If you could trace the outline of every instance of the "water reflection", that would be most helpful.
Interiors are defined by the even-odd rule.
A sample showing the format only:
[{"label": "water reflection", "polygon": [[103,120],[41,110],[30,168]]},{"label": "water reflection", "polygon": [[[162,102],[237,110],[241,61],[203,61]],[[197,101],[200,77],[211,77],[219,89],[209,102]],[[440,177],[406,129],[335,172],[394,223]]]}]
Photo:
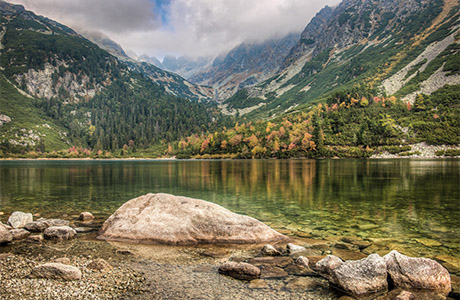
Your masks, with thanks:
[{"label": "water reflection", "polygon": [[45,216],[74,215],[85,210],[92,211],[103,220],[123,203],[131,198],[150,192],[163,192],[199,198],[218,203],[234,211],[256,217],[276,227],[313,233],[317,237],[352,234],[367,238],[372,237],[392,237],[409,244],[419,237],[434,239],[443,243],[442,251],[460,252],[458,228],[460,229],[459,160],[255,160],[241,161],[235,160],[203,161],[121,161],[45,162],[0,162],[0,211],[6,212],[1,221],[6,221],[6,216],[14,210],[38,212]]}]

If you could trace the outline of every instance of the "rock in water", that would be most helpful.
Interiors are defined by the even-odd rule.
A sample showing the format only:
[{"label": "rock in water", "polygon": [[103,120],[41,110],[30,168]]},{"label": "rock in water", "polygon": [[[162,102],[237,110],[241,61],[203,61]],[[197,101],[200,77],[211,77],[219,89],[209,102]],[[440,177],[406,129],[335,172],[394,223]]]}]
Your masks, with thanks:
[{"label": "rock in water", "polygon": [[7,229],[0,225],[0,245],[3,244],[5,244],[11,242],[13,240],[13,236]]},{"label": "rock in water", "polygon": [[22,228],[28,223],[33,222],[33,217],[31,213],[26,213],[18,211],[12,213],[8,220],[8,225],[12,226],[14,228]]},{"label": "rock in water", "polygon": [[352,260],[346,261],[332,271],[335,283],[340,288],[352,295],[360,295],[388,290],[387,271],[385,261],[377,254],[372,254],[366,258],[359,260]]},{"label": "rock in water", "polygon": [[277,232],[266,225],[251,217],[236,214],[218,205],[202,200],[160,193],[158,194],[148,194],[131,200],[122,205],[118,210],[105,221],[100,231],[99,239],[121,241],[134,241],[146,243],[161,243],[179,245],[202,243],[260,243],[287,239],[287,237]]},{"label": "rock in water", "polygon": [[397,287],[412,289],[425,289],[432,290],[447,295],[451,290],[451,279],[448,271],[437,262],[433,260],[425,258],[412,258],[401,254],[394,250],[384,256],[384,260],[387,266],[387,270],[396,288]]},{"label": "rock in water", "polygon": [[64,240],[68,240],[76,236],[76,231],[72,228],[68,226],[52,226],[47,228],[44,232],[44,238],[47,239]]},{"label": "rock in water", "polygon": [[237,279],[248,280],[250,280],[255,279],[260,277],[261,272],[259,268],[253,265],[246,263],[226,262],[219,267],[219,273],[230,276]]},{"label": "rock in water", "polygon": [[262,249],[260,255],[263,256],[280,256],[281,254],[280,252],[271,245],[267,244]]},{"label": "rock in water", "polygon": [[92,213],[88,212],[82,212],[79,217],[80,220],[85,221],[90,221],[94,219],[94,215]]},{"label": "rock in water", "polygon": [[315,270],[322,276],[330,281],[334,283],[336,283],[335,276],[334,278],[333,271],[338,267],[343,264],[343,261],[339,258],[333,255],[328,255],[328,256],[322,259],[315,264]]},{"label": "rock in water", "polygon": [[47,264],[40,265],[32,269],[30,276],[32,278],[36,278],[55,279],[68,281],[71,280],[80,280],[82,276],[81,271],[76,267],[59,263],[45,263]]}]

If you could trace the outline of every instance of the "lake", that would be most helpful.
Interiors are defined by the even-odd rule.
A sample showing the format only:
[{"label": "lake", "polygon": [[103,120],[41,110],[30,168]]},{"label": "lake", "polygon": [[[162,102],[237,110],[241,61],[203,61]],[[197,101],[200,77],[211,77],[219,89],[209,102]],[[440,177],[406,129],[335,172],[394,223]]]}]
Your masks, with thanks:
[{"label": "lake", "polygon": [[45,217],[77,218],[81,211],[91,211],[101,223],[122,204],[128,200],[147,193],[168,193],[203,199],[219,204],[233,211],[254,217],[283,232],[295,236],[334,240],[341,236],[355,236],[385,245],[379,250],[394,249],[413,255],[432,257],[443,254],[460,258],[460,160],[450,159],[423,160],[411,159],[391,159],[387,160],[132,160],[60,161],[0,161],[0,210],[4,213],[0,218],[5,223],[10,213],[17,210],[41,214]]}]

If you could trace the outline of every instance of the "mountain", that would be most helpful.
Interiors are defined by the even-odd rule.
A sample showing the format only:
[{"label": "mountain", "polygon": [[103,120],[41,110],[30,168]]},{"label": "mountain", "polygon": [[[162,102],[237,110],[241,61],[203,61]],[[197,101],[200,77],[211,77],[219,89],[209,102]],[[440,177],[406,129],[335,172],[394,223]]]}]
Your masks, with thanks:
[{"label": "mountain", "polygon": [[205,105],[197,102],[208,102],[213,91],[192,84],[176,74],[167,72],[147,63],[140,63],[130,60],[120,60],[68,27],[26,10],[22,6],[0,1],[0,63],[1,75],[0,113],[2,122],[0,129],[0,149],[4,152],[18,152],[30,150],[53,150],[62,149],[63,145],[73,145],[102,150],[116,150],[129,143],[140,148],[148,147],[152,144],[175,140],[182,135],[200,131],[204,128],[216,126],[220,116],[212,105]]},{"label": "mountain", "polygon": [[427,1],[411,0],[405,1],[387,0],[383,1],[363,0],[345,0],[336,7],[326,7],[313,18],[302,33],[299,40],[283,61],[281,70],[271,78],[255,86],[242,90],[224,102],[228,110],[242,114],[249,112],[248,118],[258,118],[272,116],[309,106],[311,101],[321,101],[337,91],[349,88],[358,83],[364,83],[379,89],[382,94],[391,94],[413,102],[417,93],[431,93],[447,84],[460,84],[459,67],[459,7],[458,0],[452,1],[432,0]]},{"label": "mountain", "polygon": [[95,44],[98,45],[101,49],[105,50],[114,56],[118,57],[120,59],[125,60],[129,59],[129,57],[125,52],[121,46],[119,44],[112,40],[107,36],[99,32],[83,31],[81,32],[80,32],[83,36]]},{"label": "mountain", "polygon": [[290,34],[282,38],[272,39],[262,42],[244,43],[236,47],[226,54],[218,57],[214,60],[211,66],[202,70],[189,78],[189,80],[198,84],[203,85],[212,86],[215,90],[217,100],[222,101],[232,96],[240,89],[257,83],[272,76],[278,70],[289,51],[295,44],[298,39],[298,34]]}]

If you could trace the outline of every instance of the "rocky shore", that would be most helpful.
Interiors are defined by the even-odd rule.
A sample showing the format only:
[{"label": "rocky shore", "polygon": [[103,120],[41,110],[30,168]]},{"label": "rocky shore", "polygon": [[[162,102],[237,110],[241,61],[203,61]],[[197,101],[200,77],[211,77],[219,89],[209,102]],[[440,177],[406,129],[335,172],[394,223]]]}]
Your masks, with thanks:
[{"label": "rocky shore", "polygon": [[[122,208],[103,225],[89,212],[82,212],[78,219],[49,219],[22,212],[14,212],[9,216],[7,224],[0,223],[0,299],[277,299],[348,300],[376,299],[380,300],[435,299],[460,299],[460,259],[446,255],[435,259],[409,257],[391,249],[382,252],[375,241],[354,237],[340,237],[325,239],[304,238],[291,236],[287,239],[275,237],[272,244],[198,244],[179,246],[133,243],[134,239],[145,242],[134,230],[129,243],[96,240],[97,230],[102,234],[124,213]],[[179,199],[173,206],[175,211],[178,205],[202,205],[204,209],[208,204],[192,199],[163,194],[150,194],[144,197],[137,198],[124,208],[130,211],[138,211],[136,223],[145,225],[146,219],[154,224],[159,220],[151,219],[158,204],[168,214],[163,203]],[[242,224],[254,225],[255,220],[242,218],[222,208],[211,205],[218,217],[224,213],[229,220],[241,220]],[[202,237],[200,230],[210,233],[205,224],[212,216],[207,216],[194,226],[185,237]],[[228,227],[221,227],[214,233],[224,236],[233,232],[232,227],[241,225],[234,224]],[[165,229],[155,233],[162,237]],[[120,225],[115,229],[123,231],[124,227]],[[220,240],[211,235],[210,241]],[[271,234],[271,229],[260,228]],[[128,221],[133,221],[131,214]],[[195,221],[200,218],[190,217]],[[176,232],[175,241],[179,238]]]},{"label": "rocky shore", "polygon": [[[455,150],[460,152],[460,145],[455,146],[451,145],[429,145],[425,143],[419,143],[410,145],[409,146],[410,150],[405,151],[400,153],[391,153],[387,151],[382,152],[377,154],[373,154],[370,158],[390,159],[395,158],[422,158],[426,159],[441,158],[447,158],[443,155],[436,155],[447,150]],[[451,157],[460,158],[459,153],[455,156],[449,156]]]}]

